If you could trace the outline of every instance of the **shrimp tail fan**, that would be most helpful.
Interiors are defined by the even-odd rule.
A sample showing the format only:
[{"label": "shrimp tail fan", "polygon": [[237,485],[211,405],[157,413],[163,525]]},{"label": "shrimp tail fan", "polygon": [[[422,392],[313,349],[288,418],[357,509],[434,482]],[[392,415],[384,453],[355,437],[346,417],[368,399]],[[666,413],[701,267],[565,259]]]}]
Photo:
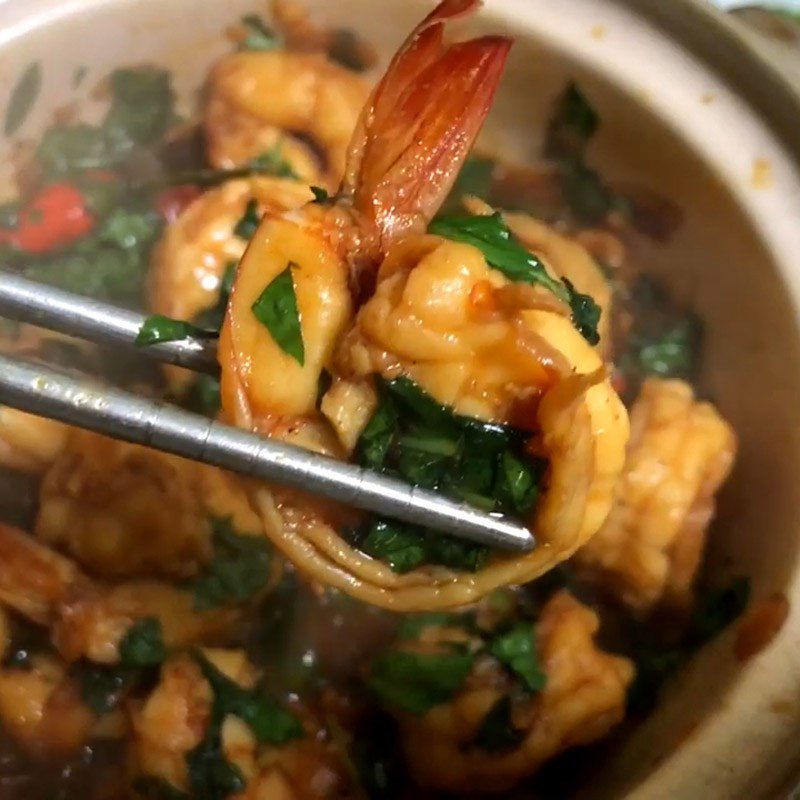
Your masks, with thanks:
[{"label": "shrimp tail fan", "polygon": [[443,41],[445,24],[474,12],[480,4],[480,0],[445,0],[415,29],[392,60],[384,76],[373,91],[363,111],[351,143],[342,192],[363,215],[377,227],[382,252],[404,234],[423,231],[445,199],[489,111],[512,41],[506,37],[488,36],[446,46]]}]

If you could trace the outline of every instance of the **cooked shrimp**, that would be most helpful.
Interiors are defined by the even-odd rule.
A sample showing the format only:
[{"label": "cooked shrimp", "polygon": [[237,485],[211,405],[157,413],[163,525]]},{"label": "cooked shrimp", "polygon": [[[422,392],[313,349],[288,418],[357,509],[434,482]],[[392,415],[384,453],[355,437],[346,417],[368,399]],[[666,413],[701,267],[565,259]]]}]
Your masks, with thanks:
[{"label": "cooked shrimp", "polygon": [[154,581],[137,581],[111,587],[93,582],[70,561],[23,532],[0,524],[0,603],[35,623],[49,628],[53,642],[63,657],[69,661],[85,658],[100,664],[116,664],[119,660],[119,645],[135,621],[153,617],[160,622],[165,644],[169,647],[186,646],[207,641],[227,640],[237,616],[235,609],[221,608],[202,612],[195,610],[192,592]]},{"label": "cooked shrimp", "polygon": [[101,577],[161,576],[182,579],[192,577],[212,559],[212,520],[230,517],[235,528],[243,533],[262,534],[263,528],[257,514],[251,509],[246,491],[236,478],[219,470],[140,446],[124,443],[91,433],[73,430],[65,446],[43,478],[35,533],[40,539],[71,554],[84,568]]},{"label": "cooked shrimp", "polygon": [[67,438],[68,427],[56,421],[36,416],[5,406],[0,406],[0,466],[38,474],[42,472],[52,463],[63,446]]},{"label": "cooked shrimp", "polygon": [[[179,790],[186,791],[191,787],[186,758],[208,733],[212,723],[213,691],[195,659],[185,656],[175,656],[162,666],[159,683],[145,701],[132,707],[133,761],[136,775],[160,779]],[[229,713],[220,724],[220,755],[238,772],[243,786],[235,796],[244,800],[330,800],[344,796],[341,788],[346,781],[342,766],[336,754],[325,740],[324,733],[307,720],[308,735],[279,746],[258,743],[247,722]],[[257,673],[241,650],[203,650],[202,655],[221,673],[244,689],[254,689]]]},{"label": "cooked shrimp", "polygon": [[679,609],[691,604],[693,583],[703,554],[707,529],[715,510],[715,495],[731,469],[736,449],[736,438],[733,430],[710,403],[697,401],[690,386],[683,381],[650,379],[645,382],[631,413],[632,434],[626,462],[609,517],[597,534],[576,554],[575,563],[584,572],[635,612],[644,613],[660,602]]},{"label": "cooked shrimp", "polygon": [[[422,787],[450,792],[507,791],[537,771],[542,764],[564,750],[599,740],[624,718],[627,688],[635,671],[630,660],[604,652],[594,641],[599,625],[597,614],[564,591],[549,599],[532,629],[538,660],[546,680],[543,690],[514,698],[514,682],[494,659],[477,657],[469,676],[453,698],[428,710],[421,716],[393,710],[400,723],[403,748],[413,777]],[[487,714],[503,698],[510,698],[510,721],[520,741],[492,753],[476,744],[476,737]],[[428,649],[435,634],[426,630],[426,640]]]},{"label": "cooked shrimp", "polygon": [[368,94],[367,84],[354,73],[318,54],[274,50],[265,52],[239,52],[225,56],[212,70],[204,124],[209,160],[215,167],[228,168],[241,165],[265,152],[276,151],[300,181],[324,185],[333,191],[343,176],[348,145]]},{"label": "cooked shrimp", "polygon": [[125,734],[125,720],[120,712],[111,712],[99,717],[84,703],[77,681],[68,675],[64,666],[54,659],[37,655],[28,668],[0,668],[0,719],[4,729],[29,753],[40,756],[65,755],[72,753],[93,738],[119,738]]},{"label": "cooked shrimp", "polygon": [[[280,218],[265,218],[251,243],[237,275],[220,341],[223,410],[231,422],[274,435],[279,420],[312,419],[317,426],[328,424],[316,410],[319,377],[323,368],[332,369],[334,351],[353,319],[353,293],[357,298],[372,285],[377,265],[404,238],[422,233],[452,184],[459,168],[484,119],[510,44],[506,39],[491,37],[442,48],[443,23],[472,11],[476,4],[473,0],[446,0],[423,22],[401,49],[367,105],[353,141],[343,190],[337,203],[323,206],[316,204]],[[308,510],[300,510],[284,495],[275,495],[264,489],[256,493],[267,529],[276,542],[303,570],[324,581],[376,603],[399,608],[430,604],[455,605],[466,601],[458,591],[434,600],[439,588],[427,589],[418,575],[411,576],[407,596],[393,590],[404,585],[388,567],[366,558],[345,544],[328,524]],[[255,318],[251,308],[267,284],[289,268],[302,324],[303,360],[286,353]],[[366,418],[347,411],[347,397],[355,392],[342,391],[323,404],[325,416],[333,422],[345,450],[350,449]],[[440,96],[431,90],[447,82],[449,92]],[[372,572],[366,586],[362,573]],[[372,583],[389,584],[388,591]]]},{"label": "cooked shrimp", "polygon": [[[265,177],[233,180],[204,193],[192,202],[166,230],[154,250],[148,275],[148,304],[153,312],[176,319],[192,321],[218,305],[226,270],[237,265],[246,247],[246,241],[235,234],[235,228],[250,201],[256,201],[259,215],[283,213],[302,206],[314,197],[306,185],[290,180]],[[169,366],[165,371],[174,390],[179,390],[189,378],[190,372]]]},{"label": "cooked shrimp", "polygon": [[[582,236],[568,237],[530,215],[522,213],[504,212],[503,217],[511,230],[528,249],[542,260],[555,276],[569,280],[579,292],[588,294],[602,310],[598,330],[600,341],[597,346],[604,356],[608,355],[610,343],[609,339],[612,311],[612,293],[610,284],[586,245],[592,238],[588,232]],[[592,240],[599,242],[601,238],[606,249],[616,248],[613,254],[615,267],[624,260],[624,252],[622,244],[605,232],[595,232]],[[475,198],[467,198],[464,204],[472,212],[478,214],[492,213],[493,209]]]}]

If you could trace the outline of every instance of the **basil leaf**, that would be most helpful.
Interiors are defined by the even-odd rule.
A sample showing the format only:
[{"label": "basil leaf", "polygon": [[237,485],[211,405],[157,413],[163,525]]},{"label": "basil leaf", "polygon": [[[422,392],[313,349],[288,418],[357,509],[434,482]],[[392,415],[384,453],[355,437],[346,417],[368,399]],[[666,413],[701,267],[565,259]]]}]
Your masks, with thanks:
[{"label": "basil leaf", "polygon": [[199,338],[206,338],[216,335],[216,332],[202,329],[190,323],[156,314],[146,318],[140,329],[134,342],[137,347],[150,346],[164,342],[180,340],[192,337]]},{"label": "basil leaf", "polygon": [[434,220],[429,226],[429,232],[456,241],[472,245],[481,251],[489,265],[498,270],[514,281],[543,285],[564,301],[569,300],[565,286],[559,281],[549,275],[541,261],[524,247],[513,235],[503,220],[501,214],[498,212],[491,215],[469,215],[442,217]]},{"label": "basil leaf", "polygon": [[299,176],[294,171],[291,165],[282,155],[282,144],[280,139],[271,149],[259,155],[250,162],[253,169],[258,172],[284,178],[299,180]]},{"label": "basil leaf", "polygon": [[166,648],[164,643],[161,623],[156,617],[148,617],[136,621],[127,631],[119,645],[120,664],[125,667],[144,667],[157,665],[163,662],[166,657]]},{"label": "basil leaf", "polygon": [[507,506],[519,513],[526,513],[533,508],[538,498],[538,486],[544,471],[543,462],[536,463],[524,462],[518,458],[510,451],[506,450],[503,454],[500,462],[499,477],[497,489],[498,499]]},{"label": "basil leaf", "polygon": [[204,676],[209,683],[214,693],[214,719],[224,720],[227,715],[235,715],[248,725],[259,742],[279,746],[304,736],[304,728],[296,716],[265,694],[262,688],[245,689],[227,677],[204,657],[196,658]]},{"label": "basil leaf", "polygon": [[357,447],[360,463],[372,469],[382,469],[396,433],[397,423],[397,417],[394,407],[388,398],[384,395],[375,413],[361,434]]},{"label": "basil leaf", "polygon": [[136,680],[136,673],[129,669],[88,665],[79,671],[79,681],[82,699],[96,715],[101,715],[107,713],[118,706],[126,691]]},{"label": "basil leaf", "polygon": [[545,687],[546,677],[540,667],[535,647],[533,627],[530,622],[520,622],[508,631],[492,639],[488,647],[490,654],[506,666],[514,673],[523,680],[526,688],[531,691],[538,691]]},{"label": "basil leaf", "polygon": [[445,216],[455,213],[463,212],[462,203],[463,197],[467,195],[475,196],[488,201],[490,197],[495,164],[492,160],[478,156],[469,156],[464,163],[460,171],[451,191],[442,207],[440,215]]},{"label": "basil leaf", "polygon": [[545,155],[552,158],[574,157],[583,155],[589,142],[598,129],[599,117],[575,83],[570,83],[559,100],[555,113],[548,126],[545,144]]},{"label": "basil leaf", "polygon": [[247,241],[251,239],[255,233],[260,222],[260,218],[258,204],[256,200],[252,199],[247,202],[245,210],[242,217],[234,228],[234,235]]},{"label": "basil leaf", "polygon": [[503,695],[491,708],[481,723],[477,731],[473,742],[474,746],[491,753],[497,753],[517,747],[525,739],[525,734],[513,726],[511,714],[512,708],[512,701],[510,695]]},{"label": "basil leaf", "polygon": [[684,318],[665,331],[659,338],[642,343],[638,353],[638,365],[645,375],[656,375],[666,378],[685,378],[691,375],[694,365],[694,359],[698,336],[697,326],[692,318]]},{"label": "basil leaf", "polygon": [[405,573],[423,564],[427,554],[427,549],[422,535],[411,528],[389,520],[377,519],[371,523],[367,534],[360,544],[361,548],[367,554],[385,561],[398,573]]},{"label": "basil leaf", "polygon": [[188,409],[207,417],[215,418],[221,406],[220,383],[218,379],[210,375],[201,374],[196,376],[189,385],[186,393],[182,399],[182,403]]},{"label": "basil leaf", "polygon": [[450,429],[457,432],[457,424],[453,412],[426,393],[415,383],[404,375],[386,383],[385,388],[397,403],[404,407],[413,414],[416,420],[434,429]]},{"label": "basil leaf", "polygon": [[472,669],[475,657],[467,652],[451,652],[439,654],[426,654],[401,651],[391,651],[381,655],[373,662],[368,686],[386,705],[415,714],[423,714],[431,708],[447,701],[460,689]]},{"label": "basil leaf", "polygon": [[195,609],[202,611],[228,604],[245,602],[257,595],[267,585],[270,575],[271,552],[266,539],[260,535],[244,535],[236,533],[230,519],[215,519],[213,523],[213,535],[214,557],[206,572],[192,583]]},{"label": "basil leaf", "polygon": [[314,197],[314,202],[319,203],[325,203],[329,201],[329,194],[326,189],[318,186],[312,185],[310,188]]},{"label": "basil leaf", "polygon": [[239,50],[262,51],[267,51],[280,48],[283,44],[279,36],[256,14],[249,14],[242,17],[242,23],[247,29],[247,35],[240,45]]},{"label": "basil leaf", "polygon": [[291,268],[295,266],[291,261],[284,271],[269,284],[251,307],[254,315],[268,330],[279,347],[303,367],[305,355],[301,325]]},{"label": "basil leaf", "polygon": [[109,215],[98,229],[98,238],[104,243],[115,246],[123,250],[135,250],[141,248],[143,244],[147,244],[157,237],[160,228],[160,224],[155,215],[138,211],[116,208]]},{"label": "basil leaf", "polygon": [[572,311],[572,319],[577,329],[586,340],[592,345],[596,345],[600,339],[598,328],[601,315],[601,309],[590,295],[578,292],[570,281],[564,277],[563,281],[569,293],[569,304]]},{"label": "basil leaf", "polygon": [[687,640],[691,646],[700,646],[713,638],[740,616],[746,607],[750,597],[750,580],[745,577],[737,577],[727,585],[706,590],[700,594],[687,632]]},{"label": "basil leaf", "polygon": [[130,148],[135,145],[151,145],[161,138],[174,119],[174,94],[172,89],[170,72],[162,69],[147,66],[127,69],[118,69],[111,73],[110,80],[112,102],[103,124],[103,128],[107,138],[117,146]]},{"label": "basil leaf", "polygon": [[12,91],[5,117],[4,132],[6,136],[13,136],[24,123],[41,90],[42,72],[40,62],[32,62],[25,70]]},{"label": "basil leaf", "polygon": [[642,649],[636,656],[636,675],[628,690],[627,697],[627,705],[630,712],[636,714],[647,714],[654,708],[657,702],[659,693],[664,683],[687,660],[689,653],[678,648],[668,649]]},{"label": "basil leaf", "polygon": [[397,572],[402,574],[424,564],[439,564],[455,569],[470,571],[475,571],[484,565],[489,551],[483,546],[473,544],[435,533],[430,534],[419,528],[378,517],[368,524],[365,532],[356,537],[357,546],[367,554],[385,561]]},{"label": "basil leaf", "polygon": [[186,757],[190,790],[189,796],[195,800],[227,800],[232,795],[245,789],[246,781],[240,769],[228,761],[223,753],[219,731],[215,729],[212,733],[207,735]]}]

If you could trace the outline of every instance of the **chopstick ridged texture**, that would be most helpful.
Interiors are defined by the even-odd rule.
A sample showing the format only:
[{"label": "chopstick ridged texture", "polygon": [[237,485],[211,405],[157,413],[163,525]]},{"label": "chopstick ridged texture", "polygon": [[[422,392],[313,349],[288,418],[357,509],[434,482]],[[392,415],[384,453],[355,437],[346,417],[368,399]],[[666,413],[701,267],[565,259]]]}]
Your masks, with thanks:
[{"label": "chopstick ridged texture", "polygon": [[493,547],[525,552],[536,544],[528,528],[508,518],[485,513],[435,494],[340,461],[249,433],[163,403],[140,398],[119,390],[64,376],[55,371],[0,356],[0,402],[42,416],[230,470],[248,476],[271,481],[331,498],[349,505]]}]

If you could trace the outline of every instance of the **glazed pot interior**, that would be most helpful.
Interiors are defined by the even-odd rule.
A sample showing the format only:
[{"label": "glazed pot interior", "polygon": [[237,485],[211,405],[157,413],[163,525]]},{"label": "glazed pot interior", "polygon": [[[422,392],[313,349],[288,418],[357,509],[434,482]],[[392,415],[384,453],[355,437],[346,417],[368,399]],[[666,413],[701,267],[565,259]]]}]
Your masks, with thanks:
[{"label": "glazed pot interior", "polygon": [[[701,390],[716,402],[740,436],[738,466],[720,498],[707,567],[715,577],[748,575],[755,599],[780,591],[793,600],[797,564],[800,466],[798,288],[800,274],[790,255],[800,251],[798,176],[792,158],[736,92],[710,68],[622,4],[592,0],[494,0],[476,24],[479,29],[510,32],[518,38],[484,138],[484,147],[512,161],[534,162],[553,101],[568,80],[576,78],[603,120],[589,160],[607,178],[650,186],[679,206],[682,223],[668,243],[644,245],[641,255],[650,271],[664,281],[676,298],[693,308],[705,322]],[[792,735],[800,714],[789,676],[800,664],[791,642],[794,614],[770,651],[743,665],[732,656],[731,631],[700,653],[672,685],[653,716],[609,750],[586,796],[753,797],[766,795],[790,775],[799,748]],[[91,87],[115,65],[155,62],[173,70],[182,114],[196,114],[206,68],[229,47],[220,32],[254,7],[250,1],[146,0],[7,0],[0,9],[0,66],[6,95],[26,63],[38,58],[44,67],[43,93],[23,132],[34,139],[68,98],[78,97],[81,116],[92,117]],[[324,22],[355,28],[387,56],[430,4],[397,0],[310,0],[306,2]],[[88,67],[88,75],[77,95],[70,86],[78,67]]]}]

